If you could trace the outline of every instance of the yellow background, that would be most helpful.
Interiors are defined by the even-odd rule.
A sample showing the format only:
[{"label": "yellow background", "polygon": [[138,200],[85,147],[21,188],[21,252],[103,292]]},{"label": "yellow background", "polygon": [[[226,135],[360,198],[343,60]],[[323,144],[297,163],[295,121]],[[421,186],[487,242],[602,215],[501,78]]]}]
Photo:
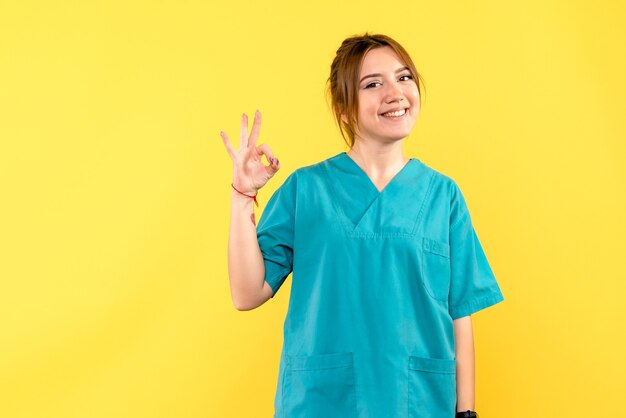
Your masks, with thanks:
[{"label": "yellow background", "polygon": [[503,1],[387,2],[363,0],[346,2],[164,1],[33,2],[12,0],[0,2],[0,417],[134,417],[271,417],[290,278],[273,299],[255,311],[239,312],[232,305],[227,272],[227,248],[232,166],[218,133],[226,130],[237,149],[240,113],[264,112],[260,141],[270,144],[283,168],[260,192],[257,219],[273,191],[296,169],[346,150],[324,99],[324,86],[334,52],[345,37],[366,31],[387,33],[407,47],[426,83],[422,111],[412,135],[405,140],[405,153],[456,179],[465,195],[478,233],[506,300],[473,316],[476,352],[476,408],[483,418],[624,416],[626,278],[624,274],[626,93],[626,5],[616,1]]}]

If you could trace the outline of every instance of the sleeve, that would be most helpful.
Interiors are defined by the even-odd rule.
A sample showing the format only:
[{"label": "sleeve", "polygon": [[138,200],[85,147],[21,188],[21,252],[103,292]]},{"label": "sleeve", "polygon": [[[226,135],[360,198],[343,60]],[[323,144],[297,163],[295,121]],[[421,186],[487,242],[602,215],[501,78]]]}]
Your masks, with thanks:
[{"label": "sleeve", "polygon": [[256,229],[259,246],[264,259],[265,273],[265,280],[271,287],[273,291],[272,298],[292,271],[293,267],[293,256],[295,217],[297,186],[297,176],[295,171],[283,183],[270,198],[260,218]]},{"label": "sleeve", "polygon": [[466,316],[505,300],[499,287],[493,272],[489,264],[471,220],[470,214],[463,195],[457,185],[453,181],[453,190],[451,202],[450,225],[450,248],[451,280],[449,296],[449,312],[452,319],[456,319]]}]

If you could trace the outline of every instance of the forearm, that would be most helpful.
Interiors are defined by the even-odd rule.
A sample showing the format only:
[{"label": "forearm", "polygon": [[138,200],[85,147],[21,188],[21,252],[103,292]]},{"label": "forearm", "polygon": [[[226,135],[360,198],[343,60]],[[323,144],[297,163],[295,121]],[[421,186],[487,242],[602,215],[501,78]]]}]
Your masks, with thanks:
[{"label": "forearm", "polygon": [[455,345],[457,366],[456,368],[457,412],[469,410],[474,410],[475,406],[475,363],[474,342],[470,315],[454,320]]},{"label": "forearm", "polygon": [[245,306],[260,293],[263,286],[265,272],[263,259],[257,239],[256,228],[256,222],[254,216],[254,200],[243,195],[232,189],[231,200],[231,211],[230,228],[228,244],[228,267],[231,291],[234,304],[239,307]]}]

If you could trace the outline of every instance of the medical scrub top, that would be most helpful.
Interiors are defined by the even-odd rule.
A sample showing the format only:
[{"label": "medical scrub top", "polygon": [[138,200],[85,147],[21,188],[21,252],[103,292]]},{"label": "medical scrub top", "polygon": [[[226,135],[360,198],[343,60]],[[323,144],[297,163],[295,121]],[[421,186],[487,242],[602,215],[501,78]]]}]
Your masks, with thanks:
[{"label": "medical scrub top", "polygon": [[455,181],[412,157],[381,192],[350,156],[343,152],[321,162],[295,170],[270,197],[257,225],[257,236],[265,267],[265,278],[275,295],[289,274],[293,273],[274,405],[276,418],[387,418],[391,417],[452,418],[456,411],[456,366],[453,321],[500,302],[504,299],[472,224],[467,205]]}]

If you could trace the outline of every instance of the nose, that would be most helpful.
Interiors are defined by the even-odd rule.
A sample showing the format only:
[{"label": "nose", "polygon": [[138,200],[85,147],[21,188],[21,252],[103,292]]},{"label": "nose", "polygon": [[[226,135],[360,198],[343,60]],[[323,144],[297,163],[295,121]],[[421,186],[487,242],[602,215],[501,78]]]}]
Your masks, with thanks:
[{"label": "nose", "polygon": [[389,103],[398,102],[402,101],[404,97],[403,92],[401,86],[397,83],[389,83],[388,85],[390,86],[387,93],[386,102]]}]

